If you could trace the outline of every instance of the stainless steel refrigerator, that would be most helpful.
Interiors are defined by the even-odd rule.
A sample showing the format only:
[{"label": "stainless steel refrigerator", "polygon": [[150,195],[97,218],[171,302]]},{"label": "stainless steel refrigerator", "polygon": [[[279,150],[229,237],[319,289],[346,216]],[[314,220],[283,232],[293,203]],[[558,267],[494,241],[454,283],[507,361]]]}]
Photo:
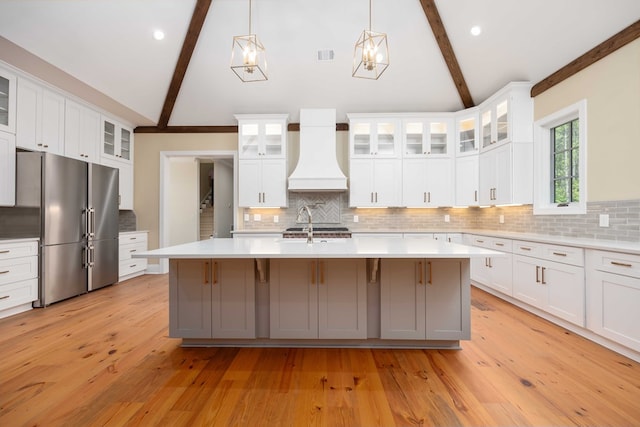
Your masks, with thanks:
[{"label": "stainless steel refrigerator", "polygon": [[104,166],[46,153],[30,152],[17,152],[16,206],[20,208],[35,208],[40,218],[40,268],[39,272],[40,280],[39,298],[33,306],[40,307],[115,283],[118,279],[118,170]]}]

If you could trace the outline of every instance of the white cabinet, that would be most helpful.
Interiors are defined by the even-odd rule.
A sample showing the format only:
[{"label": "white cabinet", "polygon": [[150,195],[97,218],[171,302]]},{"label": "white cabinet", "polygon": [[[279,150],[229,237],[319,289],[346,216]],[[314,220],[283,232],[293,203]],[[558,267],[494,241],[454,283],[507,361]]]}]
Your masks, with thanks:
[{"label": "white cabinet", "polygon": [[240,207],[287,207],[288,203],[286,180],[286,159],[266,159],[244,160],[239,160],[239,186],[238,203]]},{"label": "white cabinet", "polygon": [[170,295],[169,318],[169,332],[171,337],[190,338],[256,338],[255,305],[255,277],[253,259],[226,259],[222,260],[194,259],[170,259],[169,289]]},{"label": "white cabinet", "polygon": [[400,158],[400,139],[401,124],[400,120],[394,117],[360,114],[348,114],[350,135],[350,158]]},{"label": "white cabinet", "polygon": [[119,234],[119,281],[126,280],[144,274],[147,267],[147,259],[137,258],[132,258],[133,255],[139,252],[143,252],[147,250],[148,242],[148,232],[125,232]]},{"label": "white cabinet", "polygon": [[556,316],[580,326],[585,326],[585,285],[583,251],[579,248],[568,247],[523,241],[513,241],[514,250],[513,271],[514,280],[513,289],[513,297]]},{"label": "white cabinet", "polygon": [[351,207],[397,207],[402,205],[402,164],[400,159],[388,159],[380,158],[378,159],[352,159],[350,163],[350,196],[349,203]]},{"label": "white cabinet", "polygon": [[132,164],[108,158],[102,158],[100,163],[103,165],[119,169],[119,210],[133,210],[133,166]]},{"label": "white cabinet", "polygon": [[479,201],[481,205],[531,204],[533,200],[533,143],[509,143],[481,153],[479,157]]},{"label": "white cabinet", "polygon": [[64,155],[64,128],[65,98],[58,94],[33,82],[20,78],[19,77],[17,91],[16,146],[31,150],[44,151]]},{"label": "white cabinet", "polygon": [[403,158],[418,157],[453,157],[454,123],[453,117],[421,117],[416,117],[403,119],[402,124]]},{"label": "white cabinet", "polygon": [[381,301],[380,315],[381,321],[381,339],[423,340],[427,339],[446,340],[470,339],[470,320],[469,315],[470,297],[468,265],[465,260],[393,259],[381,259],[380,271]]},{"label": "white cabinet", "polygon": [[16,170],[16,150],[15,135],[5,132],[0,132],[0,206],[15,206],[15,196],[16,178],[15,174]]},{"label": "white cabinet", "polygon": [[455,124],[456,157],[478,154],[478,138],[479,132],[478,125],[479,123],[478,108],[474,107],[456,113]]},{"label": "white cabinet", "polygon": [[587,328],[598,334],[615,342],[636,351],[640,351],[640,255],[594,250],[586,250],[587,302]]},{"label": "white cabinet", "polygon": [[287,151],[287,114],[265,114],[261,115],[234,115],[238,122],[238,150],[240,159],[250,159],[273,158],[285,159]]},{"label": "white cabinet", "polygon": [[[456,158],[455,173],[455,206],[479,206],[479,156],[476,154],[463,157]],[[489,175],[488,170],[486,175]]]},{"label": "white cabinet", "polygon": [[506,86],[480,105],[480,133],[481,149],[484,150],[510,142],[533,142],[533,100],[530,95],[531,84],[527,82],[513,82]]},{"label": "white cabinet", "polygon": [[0,132],[15,133],[16,119],[16,89],[17,79],[16,75],[3,68],[0,68]]},{"label": "white cabinet", "polygon": [[126,163],[131,164],[133,160],[133,132],[131,128],[110,117],[102,116],[101,160],[107,159],[116,160]]},{"label": "white cabinet", "polygon": [[402,198],[402,205],[408,207],[433,207],[452,206],[454,201],[453,183],[454,179],[453,162],[453,158],[432,158],[428,159],[410,158],[403,159]]},{"label": "white cabinet", "polygon": [[364,259],[271,259],[270,267],[270,338],[275,339],[367,339],[367,322],[366,268]]},{"label": "white cabinet", "polygon": [[15,314],[32,308],[31,303],[38,299],[38,240],[30,241],[10,241],[0,242],[0,288],[0,318]]},{"label": "white cabinet", "polygon": [[474,281],[489,287],[507,295],[511,296],[513,291],[512,260],[512,244],[511,240],[484,236],[466,235],[465,240],[466,244],[499,251],[504,254],[500,256],[477,258],[471,258],[471,279]]},{"label": "white cabinet", "polygon": [[65,121],[64,154],[65,156],[89,162],[98,162],[98,153],[100,141],[101,117],[99,113],[87,107],[67,99],[65,103]]}]

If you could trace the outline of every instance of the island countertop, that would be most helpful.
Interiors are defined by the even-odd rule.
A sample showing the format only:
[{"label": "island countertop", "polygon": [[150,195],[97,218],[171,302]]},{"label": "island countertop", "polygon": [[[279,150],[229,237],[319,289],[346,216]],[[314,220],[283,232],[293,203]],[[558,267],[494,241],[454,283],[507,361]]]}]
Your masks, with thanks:
[{"label": "island countertop", "polygon": [[500,252],[443,241],[415,238],[395,239],[361,237],[342,239],[314,239],[314,243],[308,245],[305,239],[291,239],[268,237],[257,237],[240,239],[228,238],[215,238],[136,253],[133,258],[180,258],[187,259],[210,258],[228,259],[241,258],[402,258],[471,258],[504,255]]}]

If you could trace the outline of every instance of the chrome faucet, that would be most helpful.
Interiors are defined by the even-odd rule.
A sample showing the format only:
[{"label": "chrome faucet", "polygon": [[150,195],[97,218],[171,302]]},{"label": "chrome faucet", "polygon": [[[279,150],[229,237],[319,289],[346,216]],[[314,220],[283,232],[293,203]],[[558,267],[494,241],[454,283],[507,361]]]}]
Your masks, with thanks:
[{"label": "chrome faucet", "polygon": [[307,227],[302,230],[307,232],[307,243],[313,243],[313,233],[312,214],[310,209],[308,205],[303,205],[298,211],[297,219],[296,220],[297,222],[301,222],[302,213],[306,210],[308,218],[308,223]]}]

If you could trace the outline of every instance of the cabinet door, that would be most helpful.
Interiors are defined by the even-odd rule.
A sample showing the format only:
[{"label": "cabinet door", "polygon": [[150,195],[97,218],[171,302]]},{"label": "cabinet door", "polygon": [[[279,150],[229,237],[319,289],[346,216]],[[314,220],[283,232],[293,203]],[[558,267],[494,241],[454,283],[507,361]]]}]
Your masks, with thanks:
[{"label": "cabinet door", "polygon": [[581,327],[585,326],[585,285],[584,268],[570,265],[547,261],[541,261],[540,265],[542,269],[541,274],[542,283],[546,284],[547,292],[547,304],[546,311]]},{"label": "cabinet door", "polygon": [[469,116],[465,116],[461,117],[456,120],[456,127],[457,133],[456,137],[457,143],[457,154],[477,153],[478,149],[477,140],[478,135],[477,128],[478,117],[476,113]]},{"label": "cabinet door", "polygon": [[323,259],[318,261],[318,336],[322,339],[367,339],[367,306],[366,259]]},{"label": "cabinet door", "polygon": [[471,258],[470,263],[471,279],[481,284],[489,286],[491,282],[490,270],[488,266],[489,264],[489,258],[484,257],[482,258]]},{"label": "cabinet door", "polygon": [[44,151],[62,155],[64,152],[64,118],[65,100],[62,96],[45,89],[42,90],[42,107],[41,130],[41,141]]},{"label": "cabinet door", "polygon": [[376,159],[374,167],[374,206],[385,207],[397,207],[402,205],[402,164],[400,159]]},{"label": "cabinet door", "polygon": [[496,166],[497,168],[495,150],[481,153],[479,157],[479,204],[485,206],[495,204],[494,199],[494,191],[496,184]]},{"label": "cabinet door", "polygon": [[286,161],[283,159],[262,159],[261,164],[260,180],[262,185],[262,201],[261,205],[269,207],[286,207],[287,205]]},{"label": "cabinet door", "polygon": [[65,156],[89,162],[95,162],[98,157],[98,149],[100,142],[100,127],[101,125],[100,114],[88,108],[67,99],[65,105]]},{"label": "cabinet door", "polygon": [[15,135],[4,132],[0,132],[0,206],[15,206],[15,175],[16,153]]},{"label": "cabinet door", "polygon": [[118,206],[120,210],[133,210],[133,165],[106,158],[102,158],[100,163],[103,165],[118,169],[119,171],[119,195]]},{"label": "cabinet door", "polygon": [[403,206],[410,207],[423,207],[427,205],[427,159],[404,159],[402,171],[403,176],[402,183],[403,189],[402,194],[403,202]]},{"label": "cabinet door", "polygon": [[253,259],[230,259],[226,260],[213,260],[212,281],[212,338],[243,338],[252,339],[256,337],[255,298],[255,282],[254,263]]},{"label": "cabinet door", "polygon": [[478,195],[479,189],[479,159],[477,155],[471,155],[471,156],[456,158],[455,199],[455,206],[477,206],[479,203]]},{"label": "cabinet door", "polygon": [[374,170],[374,165],[372,160],[366,159],[359,159],[350,161],[350,177],[349,181],[350,201],[350,207],[367,207],[374,206],[373,198],[374,184],[373,180]]},{"label": "cabinet door", "polygon": [[306,259],[271,259],[270,264],[270,339],[309,339],[318,338],[318,292],[317,261]]},{"label": "cabinet door", "polygon": [[413,339],[424,340],[426,335],[425,308],[425,288],[426,284],[425,261],[416,259],[382,259],[380,270],[381,302],[380,314],[381,318],[381,339]]},{"label": "cabinet door", "polygon": [[256,207],[260,206],[262,198],[261,173],[261,160],[239,160],[238,181],[238,203],[240,207]]},{"label": "cabinet door", "polygon": [[17,147],[33,150],[41,150],[36,144],[40,143],[40,131],[38,126],[41,91],[38,86],[24,79],[18,79],[17,97],[16,142]]},{"label": "cabinet door", "polygon": [[468,277],[468,261],[456,260],[426,260],[426,284],[425,288],[426,296],[426,339],[443,340],[453,340],[470,339],[470,287]]},{"label": "cabinet door", "polygon": [[452,206],[454,193],[453,190],[453,170],[452,159],[446,158],[440,159],[428,159],[426,165],[427,195],[426,199],[428,207],[433,207]]},{"label": "cabinet door", "polygon": [[512,203],[512,190],[513,186],[512,179],[512,170],[511,145],[507,144],[495,149],[493,153],[495,157],[495,171],[494,200],[492,204],[507,204]]},{"label": "cabinet door", "polygon": [[169,313],[169,336],[176,338],[212,338],[212,310],[211,261],[196,259],[170,259],[169,284],[170,300]]},{"label": "cabinet door", "polygon": [[0,131],[15,134],[16,116],[16,89],[17,79],[15,75],[1,68],[0,69]]},{"label": "cabinet door", "polygon": [[490,280],[489,285],[493,288],[507,295],[511,296],[513,293],[513,271],[512,254],[506,252],[504,256],[488,258],[488,262],[490,271]]},{"label": "cabinet door", "polygon": [[547,290],[545,286],[542,282],[541,268],[539,265],[540,260],[534,258],[526,257],[519,255],[515,255],[513,261],[513,275],[514,279],[513,288],[513,297],[514,297],[530,305],[543,309],[545,308],[547,298],[546,296]]}]

